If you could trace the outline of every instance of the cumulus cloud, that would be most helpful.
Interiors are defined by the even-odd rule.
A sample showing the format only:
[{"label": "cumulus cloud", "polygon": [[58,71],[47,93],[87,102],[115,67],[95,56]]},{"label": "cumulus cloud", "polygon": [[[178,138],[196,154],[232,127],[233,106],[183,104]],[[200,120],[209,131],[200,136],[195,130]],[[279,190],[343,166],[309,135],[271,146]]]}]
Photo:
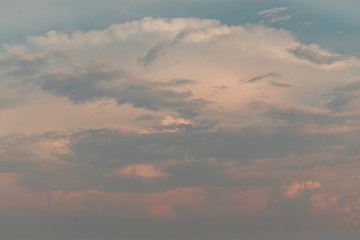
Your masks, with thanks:
[{"label": "cumulus cloud", "polygon": [[[93,220],[95,215],[107,220],[101,227],[129,224],[132,230],[135,226],[145,226],[149,218],[160,224],[168,223],[170,229],[180,226],[190,231],[192,223],[197,220],[205,230],[211,226],[219,230],[229,229],[236,233],[241,225],[243,230],[249,231],[266,228],[269,219],[280,219],[269,228],[282,230],[283,226],[300,231],[309,229],[303,223],[308,221],[302,212],[314,217],[314,205],[323,206],[320,218],[333,213],[337,216],[322,222],[328,227],[348,216],[348,221],[335,225],[339,228],[350,225],[356,200],[343,207],[339,206],[340,198],[353,190],[360,181],[358,174],[360,116],[357,112],[359,59],[330,52],[315,45],[306,45],[299,42],[292,32],[259,24],[227,26],[216,20],[145,18],[141,20],[113,25],[103,30],[67,33],[51,31],[46,34],[29,37],[27,43],[6,45],[0,57],[0,119],[0,165],[7,192],[11,185],[19,192],[9,198],[29,198],[28,205],[22,200],[12,202],[17,205],[45,211],[50,217],[62,213],[65,219],[77,211]],[[257,13],[271,20],[278,18],[286,7],[261,11]],[[10,201],[4,201],[1,206],[12,206]],[[314,222],[314,229],[321,228]]]}]

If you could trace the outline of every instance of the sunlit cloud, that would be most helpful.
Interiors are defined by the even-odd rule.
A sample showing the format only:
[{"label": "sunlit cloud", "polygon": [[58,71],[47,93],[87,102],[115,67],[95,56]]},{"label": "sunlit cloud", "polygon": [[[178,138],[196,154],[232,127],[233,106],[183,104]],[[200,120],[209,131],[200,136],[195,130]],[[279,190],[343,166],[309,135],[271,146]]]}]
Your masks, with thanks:
[{"label": "sunlit cloud", "polygon": [[236,235],[260,233],[304,233],[340,231],[347,230],[356,232],[360,224],[358,184],[360,115],[358,111],[360,88],[359,80],[360,60],[355,56],[334,52],[319,45],[302,42],[291,30],[269,27],[294,19],[295,15],[283,15],[291,7],[279,7],[257,12],[255,17],[264,18],[264,22],[228,25],[216,19],[147,17],[92,30],[68,32],[55,29],[43,34],[32,34],[24,42],[4,44],[0,56],[0,172],[1,188],[0,209],[9,214],[19,207],[18,216],[34,215],[37,223],[48,223],[47,228],[72,232],[78,226],[80,232],[92,233],[97,225],[112,237],[124,231],[129,237],[134,229],[144,228],[144,236],[151,221],[154,225],[150,232],[171,234],[178,229],[187,233],[207,233],[207,229]]}]

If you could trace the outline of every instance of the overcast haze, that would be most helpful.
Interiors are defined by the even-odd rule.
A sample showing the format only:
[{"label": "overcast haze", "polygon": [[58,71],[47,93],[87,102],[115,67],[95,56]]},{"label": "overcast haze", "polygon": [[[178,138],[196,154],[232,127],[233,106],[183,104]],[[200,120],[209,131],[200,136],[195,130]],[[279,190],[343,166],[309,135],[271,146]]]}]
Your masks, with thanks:
[{"label": "overcast haze", "polygon": [[226,239],[358,239],[360,223],[360,110],[360,25],[359,2],[354,0],[336,1],[300,1],[200,0],[190,1],[140,0],[118,1],[2,0],[0,14],[0,239],[52,239],[56,240],[109,239]]}]

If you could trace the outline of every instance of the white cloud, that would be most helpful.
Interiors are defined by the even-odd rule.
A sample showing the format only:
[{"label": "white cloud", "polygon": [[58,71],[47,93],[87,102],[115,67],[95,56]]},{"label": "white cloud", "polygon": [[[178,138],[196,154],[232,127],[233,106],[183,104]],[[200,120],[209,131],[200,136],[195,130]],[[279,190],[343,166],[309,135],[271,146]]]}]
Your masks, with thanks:
[{"label": "white cloud", "polygon": [[288,16],[283,16],[271,18],[269,21],[269,23],[281,22],[282,21],[287,21],[291,19],[291,16],[287,15]]},{"label": "white cloud", "polygon": [[280,7],[278,8],[274,8],[260,11],[256,14],[261,15],[272,16],[288,9],[288,7]]},{"label": "white cloud", "polygon": [[[53,112],[51,101],[68,114],[75,116],[68,119],[77,119],[81,116],[75,112],[83,112],[87,127],[102,125],[104,127],[136,129],[143,123],[131,121],[139,116],[153,112],[161,119],[167,116],[194,122],[206,119],[221,121],[223,125],[241,125],[252,122],[253,115],[248,110],[248,102],[263,100],[274,105],[286,102],[301,104],[305,99],[299,92],[314,91],[311,97],[306,98],[306,105],[319,107],[324,94],[337,85],[339,77],[350,80],[354,74],[346,70],[358,66],[358,59],[329,53],[314,45],[308,46],[298,43],[291,32],[259,25],[226,26],[215,20],[185,19],[160,19],[146,18],[142,20],[113,25],[103,31],[75,32],[71,35],[52,31],[44,35],[30,37],[27,45],[7,47],[1,58],[3,71],[1,76],[8,83],[2,87],[14,91],[20,88],[28,90],[29,94],[22,97],[26,104],[13,109],[6,113],[0,112],[7,129],[20,129],[11,124],[19,121],[29,111]],[[56,121],[62,116],[57,116],[51,121],[46,121],[47,129],[81,128],[85,125],[80,120]],[[239,80],[253,78],[268,73],[274,73],[282,77],[281,82],[260,81],[253,85],[239,84]],[[41,120],[35,120],[37,115],[30,115],[31,122],[24,122],[21,126],[32,124],[36,128],[41,128]],[[169,84],[175,79],[192,79],[187,84]],[[146,66],[140,65],[137,59],[148,56]],[[227,86],[227,90],[214,92],[215,86]],[[312,82],[305,79],[316,78],[316,84],[321,87],[314,88]],[[231,116],[233,112],[242,115],[241,121]],[[106,113],[103,117],[95,112],[104,111],[106,107]],[[160,52],[152,51],[155,47],[162,46]],[[78,105],[74,106],[62,97],[67,98]],[[335,75],[331,72],[334,68],[339,70]],[[94,109],[94,114],[86,110],[90,108]],[[15,106],[11,101],[7,106]],[[152,124],[162,124],[152,120]],[[125,119],[124,110],[128,113]],[[22,67],[20,75],[18,67]],[[279,9],[268,12],[278,12]],[[12,87],[8,88],[11,81]]]}]

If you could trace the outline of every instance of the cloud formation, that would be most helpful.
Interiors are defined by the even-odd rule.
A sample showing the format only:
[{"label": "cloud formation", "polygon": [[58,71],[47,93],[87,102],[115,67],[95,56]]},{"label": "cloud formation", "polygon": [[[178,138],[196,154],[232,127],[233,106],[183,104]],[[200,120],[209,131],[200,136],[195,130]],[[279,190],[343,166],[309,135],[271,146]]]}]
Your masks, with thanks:
[{"label": "cloud formation", "polygon": [[289,186],[289,187],[285,193],[284,191],[284,196],[289,197],[287,198],[292,198],[299,194],[301,192],[305,190],[310,190],[317,189],[322,187],[322,185],[320,182],[316,181],[306,181],[304,182],[295,182]]},{"label": "cloud formation", "polygon": [[260,11],[256,14],[260,15],[264,15],[271,16],[279,13],[288,9],[288,7],[281,7],[277,8],[274,8]]},{"label": "cloud formation", "polygon": [[[80,232],[98,225],[101,233],[109,233],[112,237],[123,231],[125,236],[131,236],[133,229],[144,228],[143,237],[148,233],[154,238],[160,236],[162,225],[167,224],[163,235],[179,232],[203,234],[208,228],[237,237],[244,233],[251,234],[263,228],[263,233],[329,233],[334,229],[349,229],[356,232],[360,222],[357,212],[359,196],[355,190],[360,182],[358,175],[360,115],[358,109],[360,59],[327,51],[316,45],[306,45],[298,41],[292,32],[259,24],[227,26],[216,20],[189,18],[148,18],[114,25],[103,30],[77,31],[70,34],[52,31],[42,35],[31,35],[26,43],[4,45],[0,57],[1,69],[0,94],[0,160],[2,187],[0,193],[9,197],[0,201],[0,210],[9,215],[18,207],[24,208],[16,212],[20,216],[33,216],[38,227],[45,223],[56,232],[78,233],[70,227],[75,225]],[[275,19],[286,7],[260,11],[259,15]],[[145,228],[151,220],[155,230]],[[11,228],[1,227],[10,234]],[[24,227],[26,222],[18,222]]]},{"label": "cloud formation", "polygon": [[290,15],[286,15],[282,16],[280,14],[285,11],[288,10],[288,7],[277,7],[279,8],[275,8],[264,10],[257,12],[257,15],[264,16],[267,22],[271,24],[271,23],[287,21],[291,19],[291,17]]}]

